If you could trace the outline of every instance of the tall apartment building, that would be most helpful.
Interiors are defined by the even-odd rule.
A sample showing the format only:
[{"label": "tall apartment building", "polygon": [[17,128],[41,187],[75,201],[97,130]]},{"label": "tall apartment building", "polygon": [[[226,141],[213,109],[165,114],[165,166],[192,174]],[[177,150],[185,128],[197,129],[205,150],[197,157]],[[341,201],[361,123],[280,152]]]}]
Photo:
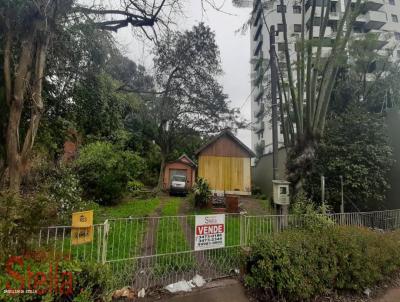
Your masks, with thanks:
[{"label": "tall apartment building", "polygon": [[[250,28],[251,46],[251,87],[252,91],[251,104],[252,146],[253,150],[262,149],[264,154],[272,152],[272,136],[270,106],[271,102],[270,91],[270,74],[268,69],[269,59],[269,29],[273,24],[278,32],[276,38],[276,47],[279,63],[284,65],[279,70],[285,70],[283,27],[281,15],[281,11],[285,11],[289,41],[289,49],[292,62],[296,61],[295,42],[300,36],[301,31],[302,5],[301,0],[284,0],[285,5],[281,6],[279,0],[233,0],[233,5],[253,8]],[[362,37],[365,33],[372,32],[377,34],[379,42],[379,51],[382,52],[394,49],[393,56],[400,58],[400,49],[395,49],[400,40],[400,0],[362,0],[366,7],[354,22],[352,37]],[[325,37],[334,39],[338,23],[344,12],[347,0],[331,0],[329,10],[329,23],[325,33]],[[321,16],[322,0],[305,0],[305,16],[306,32],[311,27],[310,20],[312,1],[316,1],[316,9],[315,16]],[[319,34],[319,19],[314,21],[313,33],[316,38]],[[329,56],[329,47],[323,47],[322,52]],[[283,134],[279,133],[279,145],[283,145]],[[294,77],[297,72],[293,72]]]}]

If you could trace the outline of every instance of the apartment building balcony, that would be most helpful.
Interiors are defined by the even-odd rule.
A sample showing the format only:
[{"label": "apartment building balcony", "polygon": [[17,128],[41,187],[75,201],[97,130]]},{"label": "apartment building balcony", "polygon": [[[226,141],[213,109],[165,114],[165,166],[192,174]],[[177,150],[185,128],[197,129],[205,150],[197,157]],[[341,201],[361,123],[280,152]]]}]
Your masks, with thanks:
[{"label": "apartment building balcony", "polygon": [[256,126],[254,128],[254,132],[258,133],[264,131],[265,127],[265,123],[266,122],[262,121],[258,124],[256,124]]},{"label": "apartment building balcony", "polygon": [[[381,49],[386,45],[390,42],[389,41],[393,34],[389,32],[383,32],[376,30],[372,30],[368,32],[368,34],[372,34],[376,36],[376,49],[380,50]],[[353,33],[352,36],[355,40],[364,40],[367,34],[365,33]]]},{"label": "apartment building balcony", "polygon": [[262,82],[264,74],[262,70],[260,70],[258,71],[253,83],[254,86],[259,86]]},{"label": "apartment building balcony", "polygon": [[254,41],[258,41],[258,40],[262,35],[262,24],[260,23],[256,31],[253,39]]},{"label": "apartment building balcony", "polygon": [[[337,22],[340,18],[340,13],[336,11],[330,11],[329,14],[329,21],[333,22],[331,21]],[[315,9],[314,21],[316,18],[320,19],[322,10],[322,7],[318,6]],[[307,25],[310,21],[311,15],[311,7],[306,11],[305,18],[305,22]],[[324,14],[325,16],[326,9],[325,7]],[[318,22],[319,24],[319,21]]]},{"label": "apartment building balcony", "polygon": [[368,11],[369,10],[375,11],[381,8],[384,4],[384,0],[368,0],[366,1],[365,2],[365,7]]},{"label": "apartment building balcony", "polygon": [[253,1],[251,0],[232,0],[232,4],[237,7],[242,8],[248,8],[253,6]]},{"label": "apartment building balcony", "polygon": [[258,109],[254,111],[254,117],[262,117],[265,112],[265,105],[264,103],[260,103],[260,105]]},{"label": "apartment building balcony", "polygon": [[262,50],[263,43],[262,34],[260,39],[259,39],[254,51],[254,56],[258,56]]},{"label": "apartment building balcony", "polygon": [[256,95],[254,99],[254,102],[259,103],[260,103],[263,97],[264,93],[263,89],[260,89],[259,93],[257,94]]},{"label": "apartment building balcony", "polygon": [[362,25],[366,30],[379,29],[387,22],[387,17],[385,12],[377,11],[369,11],[363,15],[358,16],[355,21],[355,26],[360,25]]},{"label": "apartment building balcony", "polygon": [[[325,37],[329,37],[329,38],[335,35],[335,34],[330,26],[327,26],[325,30]],[[313,38],[319,38],[320,30],[320,26],[313,26]],[[307,31],[307,38],[308,36],[308,32],[310,31]]]}]

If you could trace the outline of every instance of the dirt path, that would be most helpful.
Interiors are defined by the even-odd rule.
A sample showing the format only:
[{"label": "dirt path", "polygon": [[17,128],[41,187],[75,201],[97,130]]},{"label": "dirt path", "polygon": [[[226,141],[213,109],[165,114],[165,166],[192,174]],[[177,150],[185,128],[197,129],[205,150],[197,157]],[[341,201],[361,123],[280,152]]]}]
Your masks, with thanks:
[{"label": "dirt path", "polygon": [[[209,260],[207,256],[207,251],[197,251],[193,252],[196,262],[196,266],[197,268],[196,273],[202,276],[207,279],[214,278],[218,277],[218,272]],[[179,220],[186,239],[189,245],[190,249],[194,249],[195,240],[195,236],[194,225],[189,224],[188,219],[183,218],[179,219]],[[191,206],[187,200],[183,200],[179,213],[181,215],[186,215],[190,212]]]},{"label": "dirt path", "polygon": [[146,288],[152,283],[152,279],[154,278],[152,269],[153,265],[152,265],[155,260],[152,256],[156,254],[156,244],[158,224],[159,220],[158,217],[160,217],[162,213],[162,208],[164,207],[166,200],[165,198],[160,198],[160,204],[155,210],[148,218],[144,218],[147,220],[147,227],[143,239],[141,246],[140,255],[145,257],[140,258],[137,263],[137,267],[134,270],[134,288]]}]

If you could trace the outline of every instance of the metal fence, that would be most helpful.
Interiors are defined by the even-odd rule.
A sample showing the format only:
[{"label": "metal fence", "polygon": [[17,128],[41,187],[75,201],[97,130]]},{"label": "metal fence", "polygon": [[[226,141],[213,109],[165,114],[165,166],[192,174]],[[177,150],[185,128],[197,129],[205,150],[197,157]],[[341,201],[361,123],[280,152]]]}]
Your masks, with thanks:
[{"label": "metal fence", "polygon": [[239,272],[241,248],[251,245],[262,238],[289,228],[302,227],[316,219],[323,216],[328,217],[333,224],[374,228],[385,230],[392,230],[400,228],[400,210],[335,214],[329,214],[317,216],[279,215],[264,215],[254,216],[235,214],[225,214],[225,248],[202,251],[194,251],[195,230],[195,216],[171,216],[110,219],[93,227],[93,240],[89,243],[78,245],[71,245],[71,226],[50,227],[41,229],[38,240],[39,246],[47,249],[56,257],[60,255],[75,259],[104,263],[110,266],[114,275],[115,286],[130,285],[137,289],[169,284],[184,279],[188,280],[196,274],[200,274],[207,279],[228,276]]}]

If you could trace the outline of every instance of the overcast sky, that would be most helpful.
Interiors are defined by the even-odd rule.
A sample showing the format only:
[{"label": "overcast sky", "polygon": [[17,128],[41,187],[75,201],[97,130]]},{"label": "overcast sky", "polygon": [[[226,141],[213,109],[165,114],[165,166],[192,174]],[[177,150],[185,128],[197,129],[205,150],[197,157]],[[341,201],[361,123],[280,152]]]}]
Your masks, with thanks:
[{"label": "overcast sky", "polygon": [[[178,21],[179,29],[188,29],[197,23],[201,21],[210,26],[216,35],[216,41],[220,49],[221,55],[222,67],[224,72],[223,76],[219,79],[224,88],[224,92],[228,94],[232,107],[241,107],[250,93],[250,47],[249,30],[244,34],[235,32],[249,19],[250,8],[237,8],[232,5],[230,0],[226,0],[222,10],[230,14],[221,13],[208,7],[206,14],[202,13],[201,4],[200,0],[187,0],[185,7],[185,16]],[[126,28],[118,31],[117,38],[125,55],[150,69],[152,66],[152,59],[149,54],[151,50],[151,44],[139,41],[133,37],[130,29]],[[238,136],[245,144],[251,147],[251,134],[249,130],[240,130]],[[247,100],[241,111],[243,117],[250,121],[250,100]]]}]

